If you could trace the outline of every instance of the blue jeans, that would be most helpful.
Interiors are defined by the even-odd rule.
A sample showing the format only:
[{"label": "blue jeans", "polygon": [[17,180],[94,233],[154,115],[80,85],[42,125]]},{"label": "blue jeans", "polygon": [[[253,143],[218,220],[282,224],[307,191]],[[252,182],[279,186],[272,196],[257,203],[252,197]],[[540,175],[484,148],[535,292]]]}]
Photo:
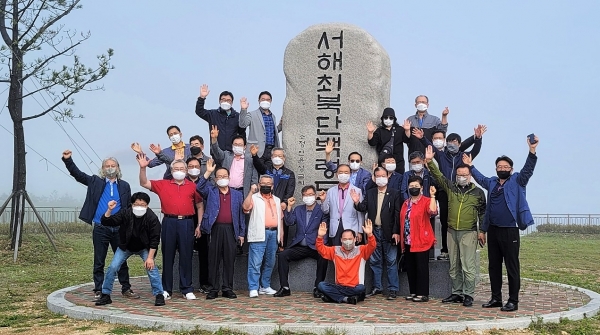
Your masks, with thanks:
[{"label": "blue jeans", "polygon": [[278,232],[275,230],[265,230],[265,241],[261,242],[249,242],[248,267],[248,272],[247,277],[249,290],[259,290],[259,280],[260,282],[260,287],[265,288],[270,287],[271,277],[275,263],[276,256],[276,252],[278,248],[277,237]]},{"label": "blue jeans", "polygon": [[393,245],[390,240],[383,240],[383,230],[373,228],[373,234],[378,242],[375,250],[369,259],[369,264],[373,272],[373,288],[382,289],[383,260],[385,259],[387,271],[388,286],[388,290],[393,291],[399,291],[399,281],[397,265],[397,255],[398,249],[397,245]]},{"label": "blue jeans", "polygon": [[[118,250],[119,240],[119,227],[113,227],[103,226],[99,224],[94,224],[92,240],[93,238],[94,259],[93,270],[94,288],[94,292],[100,292],[103,286],[105,261],[109,246],[110,246],[114,254]],[[118,279],[122,286],[122,292],[128,291],[131,287],[129,280],[128,264],[124,262],[119,270],[118,267]]]},{"label": "blue jeans", "polygon": [[[139,255],[144,262],[145,262],[149,254],[149,249],[144,249],[137,252],[133,252],[119,248],[118,248],[114,255],[110,265],[107,270],[102,287],[102,293],[111,295],[115,276],[117,271],[128,258],[133,255]],[[147,270],[148,277],[153,291],[153,295],[162,294],[163,292],[163,288],[159,272],[156,266],[152,270]]]},{"label": "blue jeans", "polygon": [[326,282],[319,282],[318,289],[319,291],[331,299],[336,302],[341,303],[345,297],[358,296],[365,293],[365,285],[360,284],[355,287],[348,287]]}]

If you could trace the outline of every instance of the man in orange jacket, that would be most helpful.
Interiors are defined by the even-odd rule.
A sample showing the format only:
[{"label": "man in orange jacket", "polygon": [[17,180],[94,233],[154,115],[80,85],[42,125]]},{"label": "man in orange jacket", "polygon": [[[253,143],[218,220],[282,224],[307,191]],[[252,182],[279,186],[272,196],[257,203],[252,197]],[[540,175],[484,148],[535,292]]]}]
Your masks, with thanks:
[{"label": "man in orange jacket", "polygon": [[323,295],[322,300],[326,302],[331,302],[355,304],[359,301],[364,300],[365,293],[364,278],[364,268],[366,262],[374,251],[376,247],[376,240],[372,233],[372,221],[366,220],[363,230],[368,239],[367,245],[355,246],[355,232],[351,229],[344,230],[341,237],[342,246],[325,246],[323,242],[323,238],[327,232],[327,227],[325,222],[321,223],[316,241],[316,249],[323,258],[334,261],[335,268],[336,284],[324,282],[319,282],[318,289]]}]

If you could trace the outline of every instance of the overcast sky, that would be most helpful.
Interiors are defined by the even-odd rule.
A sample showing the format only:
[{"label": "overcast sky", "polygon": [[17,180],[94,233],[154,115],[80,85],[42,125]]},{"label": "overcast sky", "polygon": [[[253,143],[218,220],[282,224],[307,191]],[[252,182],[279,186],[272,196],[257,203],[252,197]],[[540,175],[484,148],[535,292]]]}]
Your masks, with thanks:
[{"label": "overcast sky", "polygon": [[[584,157],[584,147],[596,148],[599,117],[593,103],[600,90],[599,1],[463,1],[459,2],[385,1],[124,1],[83,1],[83,9],[74,12],[62,21],[69,28],[91,32],[93,37],[77,49],[83,60],[92,65],[97,55],[113,47],[115,68],[103,82],[105,91],[76,95],[75,113],[86,117],[72,121],[100,157],[115,156],[120,159],[125,179],[138,191],[137,164],[128,144],[138,140],[146,149],[151,142],[167,145],[166,127],[172,124],[180,125],[185,139],[197,133],[208,141],[208,125],[194,114],[194,108],[201,84],[207,83],[211,91],[206,107],[217,108],[219,91],[230,90],[235,96],[234,108],[239,109],[239,98],[246,95],[254,108],[258,91],[269,90],[273,95],[273,111],[280,117],[285,94],[283,56],[287,43],[310,25],[331,22],[347,22],[361,27],[373,35],[388,52],[392,66],[391,104],[400,119],[414,113],[414,97],[421,93],[430,97],[430,113],[439,115],[445,106],[450,107],[449,130],[469,137],[477,123],[488,124],[481,153],[474,163],[485,175],[494,175],[494,159],[504,153],[514,159],[516,172],[521,168],[527,155],[526,135],[533,132],[540,137],[538,165],[528,187],[528,198],[533,213],[597,213],[599,179],[594,175],[599,161],[593,149]],[[48,195],[54,190],[80,198],[85,197],[85,188],[63,173],[66,169],[60,159],[62,150],[73,149],[75,162],[86,172],[91,161],[78,151],[49,115],[25,123],[27,143],[60,169],[48,164],[32,150],[28,150],[28,191],[37,195]],[[1,167],[0,193],[10,192],[12,171],[12,136],[0,128],[0,139],[7,151]],[[94,161],[90,166],[95,173],[99,160],[72,125],[66,122],[63,127]],[[25,101],[25,115],[39,113],[46,102],[38,95],[39,103],[30,99]],[[11,130],[12,124],[5,108],[0,117],[0,124]],[[149,169],[151,178],[161,178],[164,168]],[[6,91],[0,99],[6,101]]]}]

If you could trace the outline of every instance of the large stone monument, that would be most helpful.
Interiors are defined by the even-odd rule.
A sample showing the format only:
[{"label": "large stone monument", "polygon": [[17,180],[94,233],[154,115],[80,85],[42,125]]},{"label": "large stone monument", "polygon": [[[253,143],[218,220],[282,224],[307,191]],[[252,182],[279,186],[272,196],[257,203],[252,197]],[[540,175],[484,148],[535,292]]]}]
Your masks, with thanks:
[{"label": "large stone monument", "polygon": [[371,166],[377,159],[375,150],[367,144],[366,123],[370,120],[380,124],[379,119],[384,108],[389,107],[391,75],[390,60],[386,51],[371,35],[361,28],[352,25],[339,23],[313,25],[291,40],[285,51],[284,62],[284,71],[286,78],[286,96],[283,108],[283,145],[286,150],[286,165],[296,173],[296,197],[300,196],[300,189],[305,185],[313,184],[320,190],[325,190],[337,183],[334,173],[325,169],[325,147],[328,140],[333,140],[335,147],[331,160],[336,163],[347,163],[347,157],[350,152],[357,151],[363,155],[363,167],[370,170]]}]

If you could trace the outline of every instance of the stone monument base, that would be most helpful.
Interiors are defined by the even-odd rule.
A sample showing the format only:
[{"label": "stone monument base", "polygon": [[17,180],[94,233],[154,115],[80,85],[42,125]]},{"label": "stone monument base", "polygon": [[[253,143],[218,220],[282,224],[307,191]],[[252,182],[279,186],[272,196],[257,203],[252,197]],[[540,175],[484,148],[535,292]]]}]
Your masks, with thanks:
[{"label": "stone monument base", "polygon": [[[303,260],[290,263],[289,282],[292,292],[296,291],[303,292],[313,292],[316,270],[316,261],[312,259],[308,258]],[[449,261],[444,261],[430,260],[429,264],[430,272],[430,297],[439,298],[445,298],[451,294],[451,281],[449,275]],[[248,258],[247,255],[236,256],[234,278],[234,291],[247,291],[247,262]],[[199,281],[199,266],[197,254],[195,250],[193,258],[193,285],[197,290],[200,286]],[[405,296],[409,294],[407,277],[405,272],[400,272],[400,285],[399,296]],[[372,288],[372,280],[373,274],[367,261],[365,268],[365,277],[364,284],[369,292]],[[178,271],[179,263],[179,257],[176,253],[174,268],[174,291],[177,292],[179,285],[179,275]],[[276,290],[280,288],[278,270],[277,272],[277,261],[271,279],[271,287]],[[331,282],[335,282],[334,275],[334,267],[333,262],[329,262],[326,281]],[[384,289],[386,295],[387,278],[384,274],[382,282]],[[386,273],[385,267],[383,273]]]}]

